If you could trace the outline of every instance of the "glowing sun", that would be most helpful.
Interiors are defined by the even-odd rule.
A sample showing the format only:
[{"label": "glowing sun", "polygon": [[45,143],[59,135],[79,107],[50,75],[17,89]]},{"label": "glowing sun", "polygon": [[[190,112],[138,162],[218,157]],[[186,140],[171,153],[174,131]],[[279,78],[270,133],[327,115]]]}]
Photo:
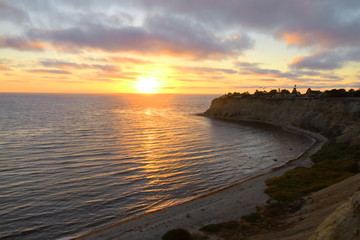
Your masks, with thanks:
[{"label": "glowing sun", "polygon": [[159,81],[154,78],[150,77],[138,77],[138,81],[136,83],[136,87],[139,93],[157,93],[160,86],[160,85]]}]

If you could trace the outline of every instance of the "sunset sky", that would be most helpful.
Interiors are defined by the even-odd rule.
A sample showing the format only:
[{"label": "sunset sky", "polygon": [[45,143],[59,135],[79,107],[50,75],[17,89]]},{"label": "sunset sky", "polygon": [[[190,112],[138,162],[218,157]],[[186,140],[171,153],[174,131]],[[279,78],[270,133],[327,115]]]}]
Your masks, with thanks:
[{"label": "sunset sky", "polygon": [[320,90],[335,88],[359,89],[360,85],[360,0],[354,0],[100,0],[0,0],[0,92],[101,93],[122,93],[145,92],[170,93],[210,93],[221,94],[232,92],[254,91],[254,89],[292,88],[295,84],[301,89],[310,88]]}]

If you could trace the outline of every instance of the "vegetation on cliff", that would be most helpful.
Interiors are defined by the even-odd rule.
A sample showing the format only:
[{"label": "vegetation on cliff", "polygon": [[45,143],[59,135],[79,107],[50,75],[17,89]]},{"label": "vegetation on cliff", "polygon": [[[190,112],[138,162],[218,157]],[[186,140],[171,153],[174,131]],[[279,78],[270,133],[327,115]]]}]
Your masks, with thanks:
[{"label": "vegetation on cliff", "polygon": [[273,89],[268,92],[265,90],[256,90],[252,95],[248,92],[239,93],[239,92],[228,93],[223,96],[227,97],[231,97],[252,98],[258,98],[281,97],[305,97],[326,98],[349,98],[360,97],[360,89],[357,90],[351,89],[347,91],[344,89],[337,89],[327,90],[323,92],[317,90],[315,91],[309,88],[307,89],[306,93],[302,94],[297,90],[295,86],[291,92],[286,89]]},{"label": "vegetation on cliff", "polygon": [[291,201],[304,196],[312,192],[317,191],[331,185],[341,181],[359,172],[358,166],[359,158],[359,153],[354,149],[341,144],[339,144],[334,141],[329,141],[323,145],[322,149],[310,157],[314,164],[311,168],[302,167],[298,167],[287,172],[281,176],[269,179],[266,182],[267,188],[265,191],[269,196],[278,201]]},{"label": "vegetation on cliff", "polygon": [[289,202],[268,201],[266,205],[257,207],[255,212],[244,216],[240,220],[236,220],[214,224],[207,225],[199,229],[201,231],[219,236],[223,239],[241,239],[246,236],[250,236],[258,233],[264,231],[269,231],[278,229],[282,227],[281,221],[284,215],[292,214],[300,209],[303,204],[303,199],[298,200]]},{"label": "vegetation on cliff", "polygon": [[281,176],[266,180],[267,187],[266,192],[272,199],[266,205],[257,207],[256,211],[237,220],[215,224],[206,225],[199,230],[222,237],[224,239],[237,239],[265,232],[274,231],[285,228],[287,224],[283,222],[284,217],[292,214],[300,210],[305,201],[303,197],[310,193],[314,192],[341,181],[359,172],[360,151],[355,148],[351,148],[342,144],[339,144],[332,140],[323,145],[320,151],[311,156],[311,160],[315,163],[311,168],[299,167],[285,173]]}]

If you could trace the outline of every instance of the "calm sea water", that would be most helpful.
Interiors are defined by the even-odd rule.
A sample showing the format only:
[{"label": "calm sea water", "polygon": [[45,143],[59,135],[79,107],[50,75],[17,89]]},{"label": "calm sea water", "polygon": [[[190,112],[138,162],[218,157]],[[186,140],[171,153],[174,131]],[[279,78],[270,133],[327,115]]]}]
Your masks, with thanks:
[{"label": "calm sea water", "polygon": [[204,95],[123,95],[0,94],[0,239],[55,239],[73,235],[156,209],[167,207],[213,190],[218,189],[262,171],[268,170],[298,156],[312,143],[310,139],[269,126],[258,124],[241,125],[237,123],[214,120],[194,115],[206,110],[215,96]]}]

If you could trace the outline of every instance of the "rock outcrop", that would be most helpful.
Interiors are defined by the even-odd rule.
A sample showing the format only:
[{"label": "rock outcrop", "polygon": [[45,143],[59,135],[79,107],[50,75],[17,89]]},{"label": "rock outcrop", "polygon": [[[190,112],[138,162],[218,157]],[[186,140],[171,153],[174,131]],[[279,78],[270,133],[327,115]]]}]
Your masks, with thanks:
[{"label": "rock outcrop", "polygon": [[213,100],[209,109],[203,114],[207,116],[227,118],[237,120],[265,121],[281,125],[290,125],[323,134],[328,137],[336,137],[339,142],[347,143],[356,146],[360,145],[360,99],[324,99],[302,98],[240,98],[223,96]]},{"label": "rock outcrop", "polygon": [[309,240],[360,240],[360,192],[357,192],[352,198],[343,204],[334,212],[327,217],[324,222],[323,221]]}]

